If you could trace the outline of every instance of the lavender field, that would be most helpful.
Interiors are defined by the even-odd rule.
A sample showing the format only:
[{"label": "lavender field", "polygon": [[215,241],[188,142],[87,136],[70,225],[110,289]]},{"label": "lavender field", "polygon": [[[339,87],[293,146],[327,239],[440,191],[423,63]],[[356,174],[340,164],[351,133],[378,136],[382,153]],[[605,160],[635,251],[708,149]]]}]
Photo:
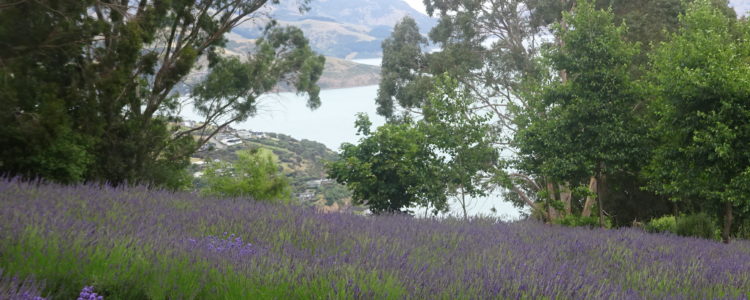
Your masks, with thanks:
[{"label": "lavender field", "polygon": [[423,220],[404,217],[366,217],[342,214],[322,214],[306,208],[256,203],[241,199],[203,198],[185,193],[168,193],[139,188],[120,189],[79,186],[36,185],[7,179],[0,181],[0,279],[0,298],[44,299],[74,299],[84,294],[109,299],[280,299],[305,298],[334,299],[747,299],[750,295],[750,243],[738,240],[727,246],[713,241],[645,233],[636,229],[606,230],[558,227],[531,222],[504,223],[483,219],[466,222],[454,220]]}]

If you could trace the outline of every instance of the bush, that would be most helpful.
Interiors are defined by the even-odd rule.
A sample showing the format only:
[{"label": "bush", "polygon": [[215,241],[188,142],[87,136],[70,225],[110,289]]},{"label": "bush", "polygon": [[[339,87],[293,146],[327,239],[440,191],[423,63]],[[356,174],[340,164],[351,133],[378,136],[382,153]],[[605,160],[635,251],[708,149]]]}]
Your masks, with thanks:
[{"label": "bush", "polygon": [[[571,227],[579,227],[583,226],[588,227],[599,227],[599,220],[598,216],[594,216],[586,217],[572,215],[568,215],[564,217],[556,220],[555,219],[554,223],[560,225]],[[611,227],[611,223],[609,219],[605,217],[605,225],[606,229]]]},{"label": "bush", "polygon": [[687,215],[679,217],[677,220],[675,228],[675,232],[677,235],[703,238],[710,239],[718,239],[719,228],[711,217],[704,213],[699,213],[697,214]]},{"label": "bush", "polygon": [[676,233],[676,226],[677,222],[675,217],[671,215],[667,215],[659,218],[653,219],[645,226],[645,230],[651,233],[658,233],[667,232]]},{"label": "bush", "polygon": [[746,218],[738,223],[737,229],[734,235],[735,238],[740,239],[750,240],[750,219]]}]

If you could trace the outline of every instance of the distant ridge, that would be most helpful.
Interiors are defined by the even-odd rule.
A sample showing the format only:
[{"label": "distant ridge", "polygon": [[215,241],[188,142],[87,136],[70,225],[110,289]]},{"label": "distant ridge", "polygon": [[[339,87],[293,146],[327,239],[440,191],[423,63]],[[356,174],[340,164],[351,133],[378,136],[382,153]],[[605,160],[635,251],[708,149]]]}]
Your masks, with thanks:
[{"label": "distant ridge", "polygon": [[[289,25],[301,28],[311,43],[313,50],[327,56],[350,59],[359,58],[373,58],[382,56],[381,45],[382,41],[389,36],[394,25],[408,14],[417,21],[421,31],[426,34],[438,21],[414,9],[402,0],[316,0],[311,2],[311,10],[304,14],[299,12],[296,1],[284,1],[280,4],[272,7],[269,13],[282,25]],[[233,33],[242,38],[253,39],[260,36],[261,32],[258,23],[245,23],[234,29]]]}]

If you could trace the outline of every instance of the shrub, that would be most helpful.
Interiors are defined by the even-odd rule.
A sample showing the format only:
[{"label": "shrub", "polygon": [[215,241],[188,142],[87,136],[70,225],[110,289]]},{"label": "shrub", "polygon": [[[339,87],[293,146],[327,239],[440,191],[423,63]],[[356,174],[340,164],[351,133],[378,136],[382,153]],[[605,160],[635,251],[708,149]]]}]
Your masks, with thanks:
[{"label": "shrub", "polygon": [[[554,223],[560,225],[571,227],[599,227],[599,220],[598,216],[594,216],[586,217],[572,215],[568,215],[564,217],[556,220],[555,219]],[[605,225],[606,229],[611,227],[611,223],[609,219],[605,217]]]},{"label": "shrub", "polygon": [[645,226],[646,231],[653,233],[667,232],[676,233],[676,218],[671,215],[667,215],[659,218],[653,219]]},{"label": "shrub", "polygon": [[675,231],[676,235],[684,236],[697,237],[709,239],[716,239],[719,229],[713,219],[708,215],[704,213],[698,213],[679,217],[676,222]]},{"label": "shrub", "polygon": [[734,235],[735,238],[740,239],[750,240],[750,219],[745,219],[741,221],[740,221],[737,227],[737,230]]}]

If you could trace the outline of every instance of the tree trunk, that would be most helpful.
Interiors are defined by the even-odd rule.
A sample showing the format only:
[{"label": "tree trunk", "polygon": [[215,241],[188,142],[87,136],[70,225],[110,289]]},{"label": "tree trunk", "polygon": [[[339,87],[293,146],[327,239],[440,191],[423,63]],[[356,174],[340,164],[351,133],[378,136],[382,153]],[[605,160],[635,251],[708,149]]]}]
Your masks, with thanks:
[{"label": "tree trunk", "polygon": [[572,193],[570,189],[570,184],[567,182],[564,184],[559,185],[560,196],[560,200],[564,203],[565,207],[565,215],[570,215],[572,214],[572,210],[571,203]]},{"label": "tree trunk", "polygon": [[[590,217],[591,213],[591,207],[593,206],[595,198],[594,196],[587,196],[584,205],[583,210],[581,214],[582,217]],[[592,193],[597,193],[597,181],[596,177],[592,176],[591,178],[590,176],[590,182],[588,188]]]},{"label": "tree trunk", "polygon": [[727,245],[730,241],[730,236],[731,228],[733,220],[732,203],[728,201],[725,204],[724,225],[722,233],[722,241]]},{"label": "tree trunk", "polygon": [[468,220],[468,216],[466,207],[465,192],[463,187],[461,187],[461,204],[463,212],[464,218],[466,220]]},{"label": "tree trunk", "polygon": [[536,203],[529,198],[517,185],[512,185],[512,189],[528,206],[532,208],[531,209],[539,212],[544,215],[545,218],[548,218],[547,213],[540,207],[538,203]]},{"label": "tree trunk", "polygon": [[598,207],[599,215],[599,224],[601,228],[605,227],[604,221],[603,210],[602,202],[600,193],[599,184],[600,180],[596,180],[596,195]]},{"label": "tree trunk", "polygon": [[554,185],[553,183],[547,183],[548,201],[548,206],[547,204],[549,221],[551,223],[556,220],[559,216],[559,215],[556,209],[552,206],[552,202],[556,201],[556,194],[555,190]]}]

